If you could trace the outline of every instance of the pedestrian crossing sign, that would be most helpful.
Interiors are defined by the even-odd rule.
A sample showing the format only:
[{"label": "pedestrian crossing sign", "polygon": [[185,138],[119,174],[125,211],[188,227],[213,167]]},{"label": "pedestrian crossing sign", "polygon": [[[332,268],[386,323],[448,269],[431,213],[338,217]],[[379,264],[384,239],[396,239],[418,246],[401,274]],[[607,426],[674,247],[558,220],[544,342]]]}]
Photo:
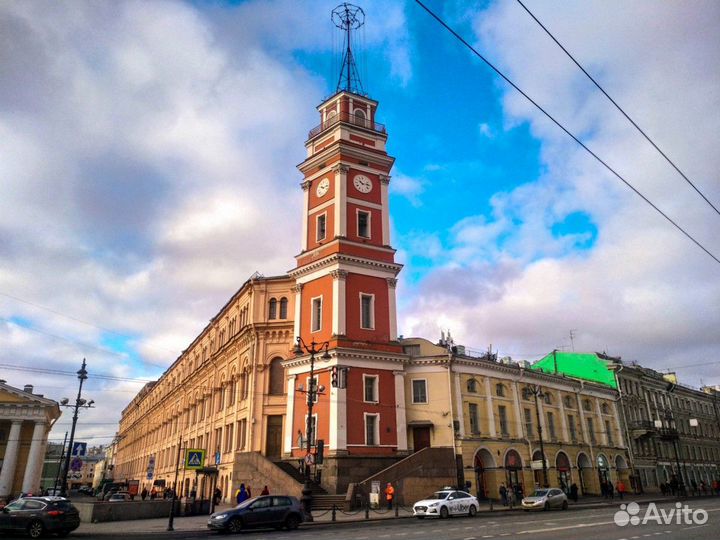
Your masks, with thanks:
[{"label": "pedestrian crossing sign", "polygon": [[205,456],[205,449],[186,449],[185,456],[184,468],[187,470],[194,470],[202,468],[204,466]]}]

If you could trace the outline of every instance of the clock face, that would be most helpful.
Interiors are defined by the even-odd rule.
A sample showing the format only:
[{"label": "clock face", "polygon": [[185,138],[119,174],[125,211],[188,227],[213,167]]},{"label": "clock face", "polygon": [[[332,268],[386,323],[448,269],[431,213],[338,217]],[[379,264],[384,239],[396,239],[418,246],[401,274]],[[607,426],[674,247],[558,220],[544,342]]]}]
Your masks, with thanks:
[{"label": "clock face", "polygon": [[321,180],[317,186],[316,193],[318,197],[323,197],[328,191],[330,187],[330,182],[328,178],[325,178]]},{"label": "clock face", "polygon": [[373,185],[371,179],[363,175],[358,175],[354,177],[353,184],[358,191],[362,193],[369,193],[372,189]]}]

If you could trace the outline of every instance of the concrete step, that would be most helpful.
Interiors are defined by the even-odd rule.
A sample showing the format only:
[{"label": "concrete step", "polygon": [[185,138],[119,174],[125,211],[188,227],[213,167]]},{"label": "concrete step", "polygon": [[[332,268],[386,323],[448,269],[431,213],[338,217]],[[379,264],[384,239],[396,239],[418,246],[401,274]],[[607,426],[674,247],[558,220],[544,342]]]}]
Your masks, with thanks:
[{"label": "concrete step", "polygon": [[344,506],[346,496],[345,494],[335,495],[321,494],[315,495],[314,493],[312,503],[312,510],[329,510],[335,505],[338,509],[342,509]]}]

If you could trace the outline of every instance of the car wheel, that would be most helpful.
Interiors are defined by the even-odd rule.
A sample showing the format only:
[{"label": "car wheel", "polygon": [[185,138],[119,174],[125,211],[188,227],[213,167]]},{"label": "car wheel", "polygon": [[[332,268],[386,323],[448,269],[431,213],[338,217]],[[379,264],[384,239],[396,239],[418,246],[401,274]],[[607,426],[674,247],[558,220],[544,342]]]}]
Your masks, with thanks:
[{"label": "car wheel", "polygon": [[562,508],[563,510],[567,510],[568,508],[568,504],[567,500],[564,500],[562,504]]},{"label": "car wheel", "polygon": [[468,516],[471,517],[471,518],[476,516],[477,511],[476,506],[471,504],[469,508]]},{"label": "car wheel", "polygon": [[229,532],[234,534],[239,533],[242,531],[242,521],[238,518],[236,517],[231,519],[228,524],[228,530]]},{"label": "car wheel", "polygon": [[545,502],[544,506],[544,510],[547,511],[551,510],[550,509],[550,505],[549,502]]},{"label": "car wheel", "polygon": [[290,515],[286,518],[285,523],[285,527],[289,530],[294,530],[298,528],[300,521],[297,516],[293,515]]},{"label": "car wheel", "polygon": [[32,538],[39,538],[43,535],[44,531],[44,527],[41,521],[32,521],[28,527],[28,535]]},{"label": "car wheel", "polygon": [[440,510],[440,517],[443,519],[445,519],[449,517],[449,513],[447,507],[443,506]]}]

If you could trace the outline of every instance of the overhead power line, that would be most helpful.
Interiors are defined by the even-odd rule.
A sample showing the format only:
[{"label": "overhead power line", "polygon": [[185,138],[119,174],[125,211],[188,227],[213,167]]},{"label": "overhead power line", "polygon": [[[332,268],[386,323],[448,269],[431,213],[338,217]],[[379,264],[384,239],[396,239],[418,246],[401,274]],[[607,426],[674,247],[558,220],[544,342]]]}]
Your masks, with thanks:
[{"label": "overhead power line", "polygon": [[715,212],[720,216],[720,211],[700,190],[658,146],[646,133],[626,112],[605,90],[574,57],[556,38],[548,29],[529,9],[521,0],[516,0],[522,7],[560,48],[572,61],[621,113],[656,150],[696,192],[700,195]]},{"label": "overhead power line", "polygon": [[420,0],[414,1],[465,46],[541,112],[616,177],[692,242],[713,259],[716,263],[720,264],[720,259],[710,251],[683,228],[653,203],[627,180],[594,152],[553,116],[534,100],[488,60],[459,34]]}]

